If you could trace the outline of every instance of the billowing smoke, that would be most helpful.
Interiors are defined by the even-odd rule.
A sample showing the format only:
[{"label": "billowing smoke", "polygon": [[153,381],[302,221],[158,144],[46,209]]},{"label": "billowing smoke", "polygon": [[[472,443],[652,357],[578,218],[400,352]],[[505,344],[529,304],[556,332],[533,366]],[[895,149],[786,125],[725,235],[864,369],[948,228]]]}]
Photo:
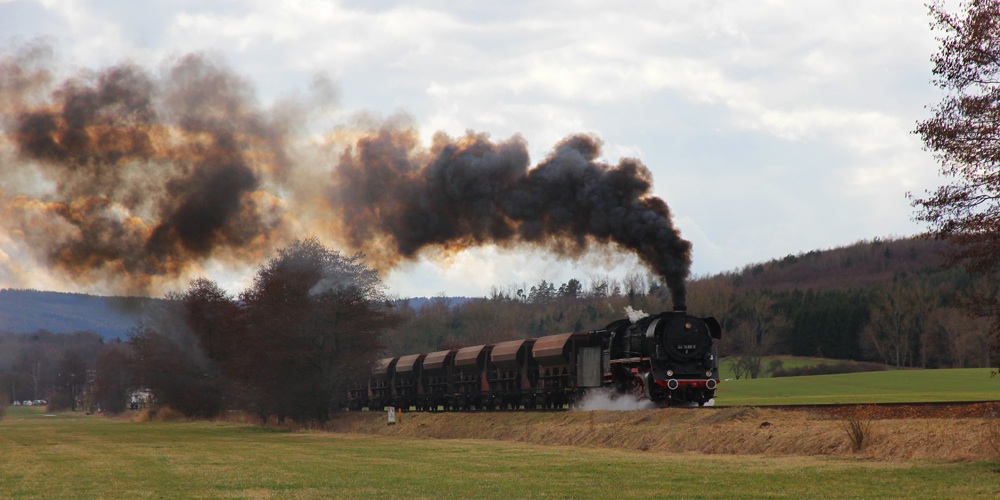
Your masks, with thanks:
[{"label": "billowing smoke", "polygon": [[[160,79],[127,62],[98,72],[85,72],[51,88],[47,85],[52,79],[43,61],[49,54],[45,47],[33,46],[0,61],[0,93],[5,103],[2,116],[5,141],[16,149],[1,165],[0,204],[4,230],[40,256],[49,266],[80,281],[102,280],[119,283],[130,291],[146,290],[157,277],[174,278],[189,266],[222,252],[255,258],[282,229],[281,200],[261,188],[263,178],[275,176],[290,167],[284,151],[285,127],[256,108],[249,85],[201,56],[191,55],[175,60]],[[51,191],[34,197],[18,192],[32,190],[19,177],[51,184]]]},{"label": "billowing smoke", "polygon": [[377,135],[359,140],[356,147],[343,155],[335,172],[336,183],[332,197],[344,223],[343,229],[351,245],[370,248],[370,255],[382,251],[385,259],[411,259],[426,247],[461,248],[492,243],[501,245],[522,244],[540,245],[563,256],[578,257],[594,242],[604,245],[612,244],[635,253],[644,263],[666,280],[676,307],[685,303],[684,281],[689,273],[691,244],[680,237],[665,201],[651,195],[652,177],[648,169],[636,159],[624,159],[614,166],[599,161],[601,142],[587,135],[570,136],[557,144],[551,155],[534,168],[530,168],[526,143],[519,137],[494,143],[484,135],[470,133],[456,141],[438,133],[429,152],[420,147],[415,132],[383,129]]},{"label": "billowing smoke", "polygon": [[[526,143],[519,137],[500,142],[473,132],[455,140],[439,133],[429,148],[422,146],[416,129],[385,124],[364,132],[337,130],[319,143],[306,141],[300,132],[312,106],[288,101],[269,111],[258,106],[251,85],[221,65],[201,55],[187,55],[168,62],[155,74],[131,63],[77,74],[57,83],[50,49],[35,43],[0,58],[0,268],[11,261],[10,245],[77,283],[101,283],[117,292],[145,292],[188,276],[210,260],[247,264],[258,264],[268,252],[298,237],[313,236],[366,252],[372,264],[384,270],[434,249],[447,253],[478,245],[537,246],[567,257],[577,257],[594,246],[633,252],[668,284],[676,306],[684,304],[684,281],[690,270],[690,246],[674,228],[667,204],[651,194],[651,172],[637,160],[627,159],[613,165],[599,161],[601,142],[582,134],[564,139],[543,162],[531,169]],[[329,85],[319,82],[317,94],[330,95]]]}]

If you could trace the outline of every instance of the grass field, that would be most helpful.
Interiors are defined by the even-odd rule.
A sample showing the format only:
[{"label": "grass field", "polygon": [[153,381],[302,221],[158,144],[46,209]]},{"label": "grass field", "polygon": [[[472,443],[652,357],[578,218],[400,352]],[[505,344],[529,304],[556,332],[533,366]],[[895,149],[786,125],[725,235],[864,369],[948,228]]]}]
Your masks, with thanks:
[{"label": "grass field", "polygon": [[311,432],[281,432],[237,424],[198,422],[122,422],[94,416],[68,415],[44,416],[38,408],[11,408],[0,425],[0,497],[85,497],[256,498],[459,497],[500,498],[541,497],[599,498],[679,496],[691,498],[724,498],[778,496],[810,497],[975,498],[993,497],[1000,492],[1000,464],[988,462],[879,462],[834,458],[683,454],[471,440],[437,440]]},{"label": "grass field", "polygon": [[[787,369],[791,369],[816,366],[822,364],[833,366],[842,363],[851,363],[853,362],[838,359],[807,357],[780,355],[768,356],[763,358],[761,363],[762,371],[759,375],[760,378],[768,378],[771,376],[768,370],[770,363],[774,360],[780,360],[782,368]],[[725,379],[736,377],[732,369],[731,359],[727,358],[722,358],[719,364],[720,378]],[[894,369],[894,367],[886,367],[889,369]]]},{"label": "grass field", "polygon": [[965,401],[1000,400],[1000,378],[992,377],[990,369],[940,369],[936,370],[891,370],[887,371],[813,376],[731,380],[722,382],[716,393],[715,405],[755,405],[802,404],[901,402]]}]

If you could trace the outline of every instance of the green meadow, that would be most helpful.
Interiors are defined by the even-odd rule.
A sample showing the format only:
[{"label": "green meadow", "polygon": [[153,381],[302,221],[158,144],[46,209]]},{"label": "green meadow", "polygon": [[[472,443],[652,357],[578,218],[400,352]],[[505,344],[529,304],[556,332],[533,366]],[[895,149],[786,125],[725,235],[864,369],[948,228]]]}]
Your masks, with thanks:
[{"label": "green meadow", "polygon": [[723,381],[716,392],[715,405],[765,405],[899,402],[977,401],[1000,400],[1000,377],[993,376],[990,369],[892,370],[885,371],[828,375],[731,380]]},{"label": "green meadow", "polygon": [[[761,363],[762,368],[759,378],[766,378],[771,377],[769,370],[770,364],[774,361],[781,361],[780,366],[784,369],[793,369],[809,367],[814,367],[820,365],[834,366],[845,363],[851,364],[855,362],[836,359],[779,355],[763,357]],[[735,377],[731,358],[721,358],[719,365],[720,378],[726,379]],[[892,367],[887,367],[887,369],[895,369]]]},{"label": "green meadow", "polygon": [[72,414],[46,416],[37,408],[9,408],[0,425],[0,498],[404,498],[520,498],[527,497],[594,498],[647,497],[724,498],[779,496],[818,498],[835,497],[942,498],[992,497],[1000,490],[999,464],[988,462],[881,462],[838,458],[681,454],[578,447],[544,446],[499,441],[411,439],[315,432],[283,432],[245,425],[205,422],[129,422]]}]

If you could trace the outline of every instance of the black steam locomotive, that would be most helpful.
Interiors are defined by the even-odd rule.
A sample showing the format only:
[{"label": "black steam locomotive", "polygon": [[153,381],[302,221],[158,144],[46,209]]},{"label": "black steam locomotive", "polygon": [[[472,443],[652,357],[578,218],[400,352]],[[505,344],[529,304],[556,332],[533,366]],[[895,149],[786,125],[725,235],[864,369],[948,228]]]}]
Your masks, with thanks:
[{"label": "black steam locomotive", "polygon": [[378,361],[370,376],[352,384],[346,405],[351,410],[379,410],[389,407],[412,409],[420,411],[486,409],[537,409],[573,407],[590,390],[606,388],[641,399],[648,399],[660,406],[682,403],[705,404],[714,396],[719,377],[714,341],[721,338],[721,325],[712,317],[699,318],[676,309],[633,321],[626,319],[618,320],[599,330],[563,334],[383,359]]}]

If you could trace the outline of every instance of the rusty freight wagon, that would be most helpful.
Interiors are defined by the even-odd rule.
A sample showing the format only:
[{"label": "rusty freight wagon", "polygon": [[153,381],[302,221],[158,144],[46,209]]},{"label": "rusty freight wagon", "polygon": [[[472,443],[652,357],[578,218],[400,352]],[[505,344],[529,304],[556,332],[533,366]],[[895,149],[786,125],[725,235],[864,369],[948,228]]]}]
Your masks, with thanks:
[{"label": "rusty freight wagon", "polygon": [[599,330],[566,333],[533,339],[523,339],[379,360],[372,371],[365,392],[360,381],[350,385],[347,408],[381,409],[389,405],[418,410],[551,409],[573,407],[592,389],[607,388],[638,399],[647,399],[661,406],[679,403],[706,404],[714,395],[719,379],[715,341],[721,338],[721,327],[714,318],[693,316],[681,309],[636,319],[618,320]]}]

